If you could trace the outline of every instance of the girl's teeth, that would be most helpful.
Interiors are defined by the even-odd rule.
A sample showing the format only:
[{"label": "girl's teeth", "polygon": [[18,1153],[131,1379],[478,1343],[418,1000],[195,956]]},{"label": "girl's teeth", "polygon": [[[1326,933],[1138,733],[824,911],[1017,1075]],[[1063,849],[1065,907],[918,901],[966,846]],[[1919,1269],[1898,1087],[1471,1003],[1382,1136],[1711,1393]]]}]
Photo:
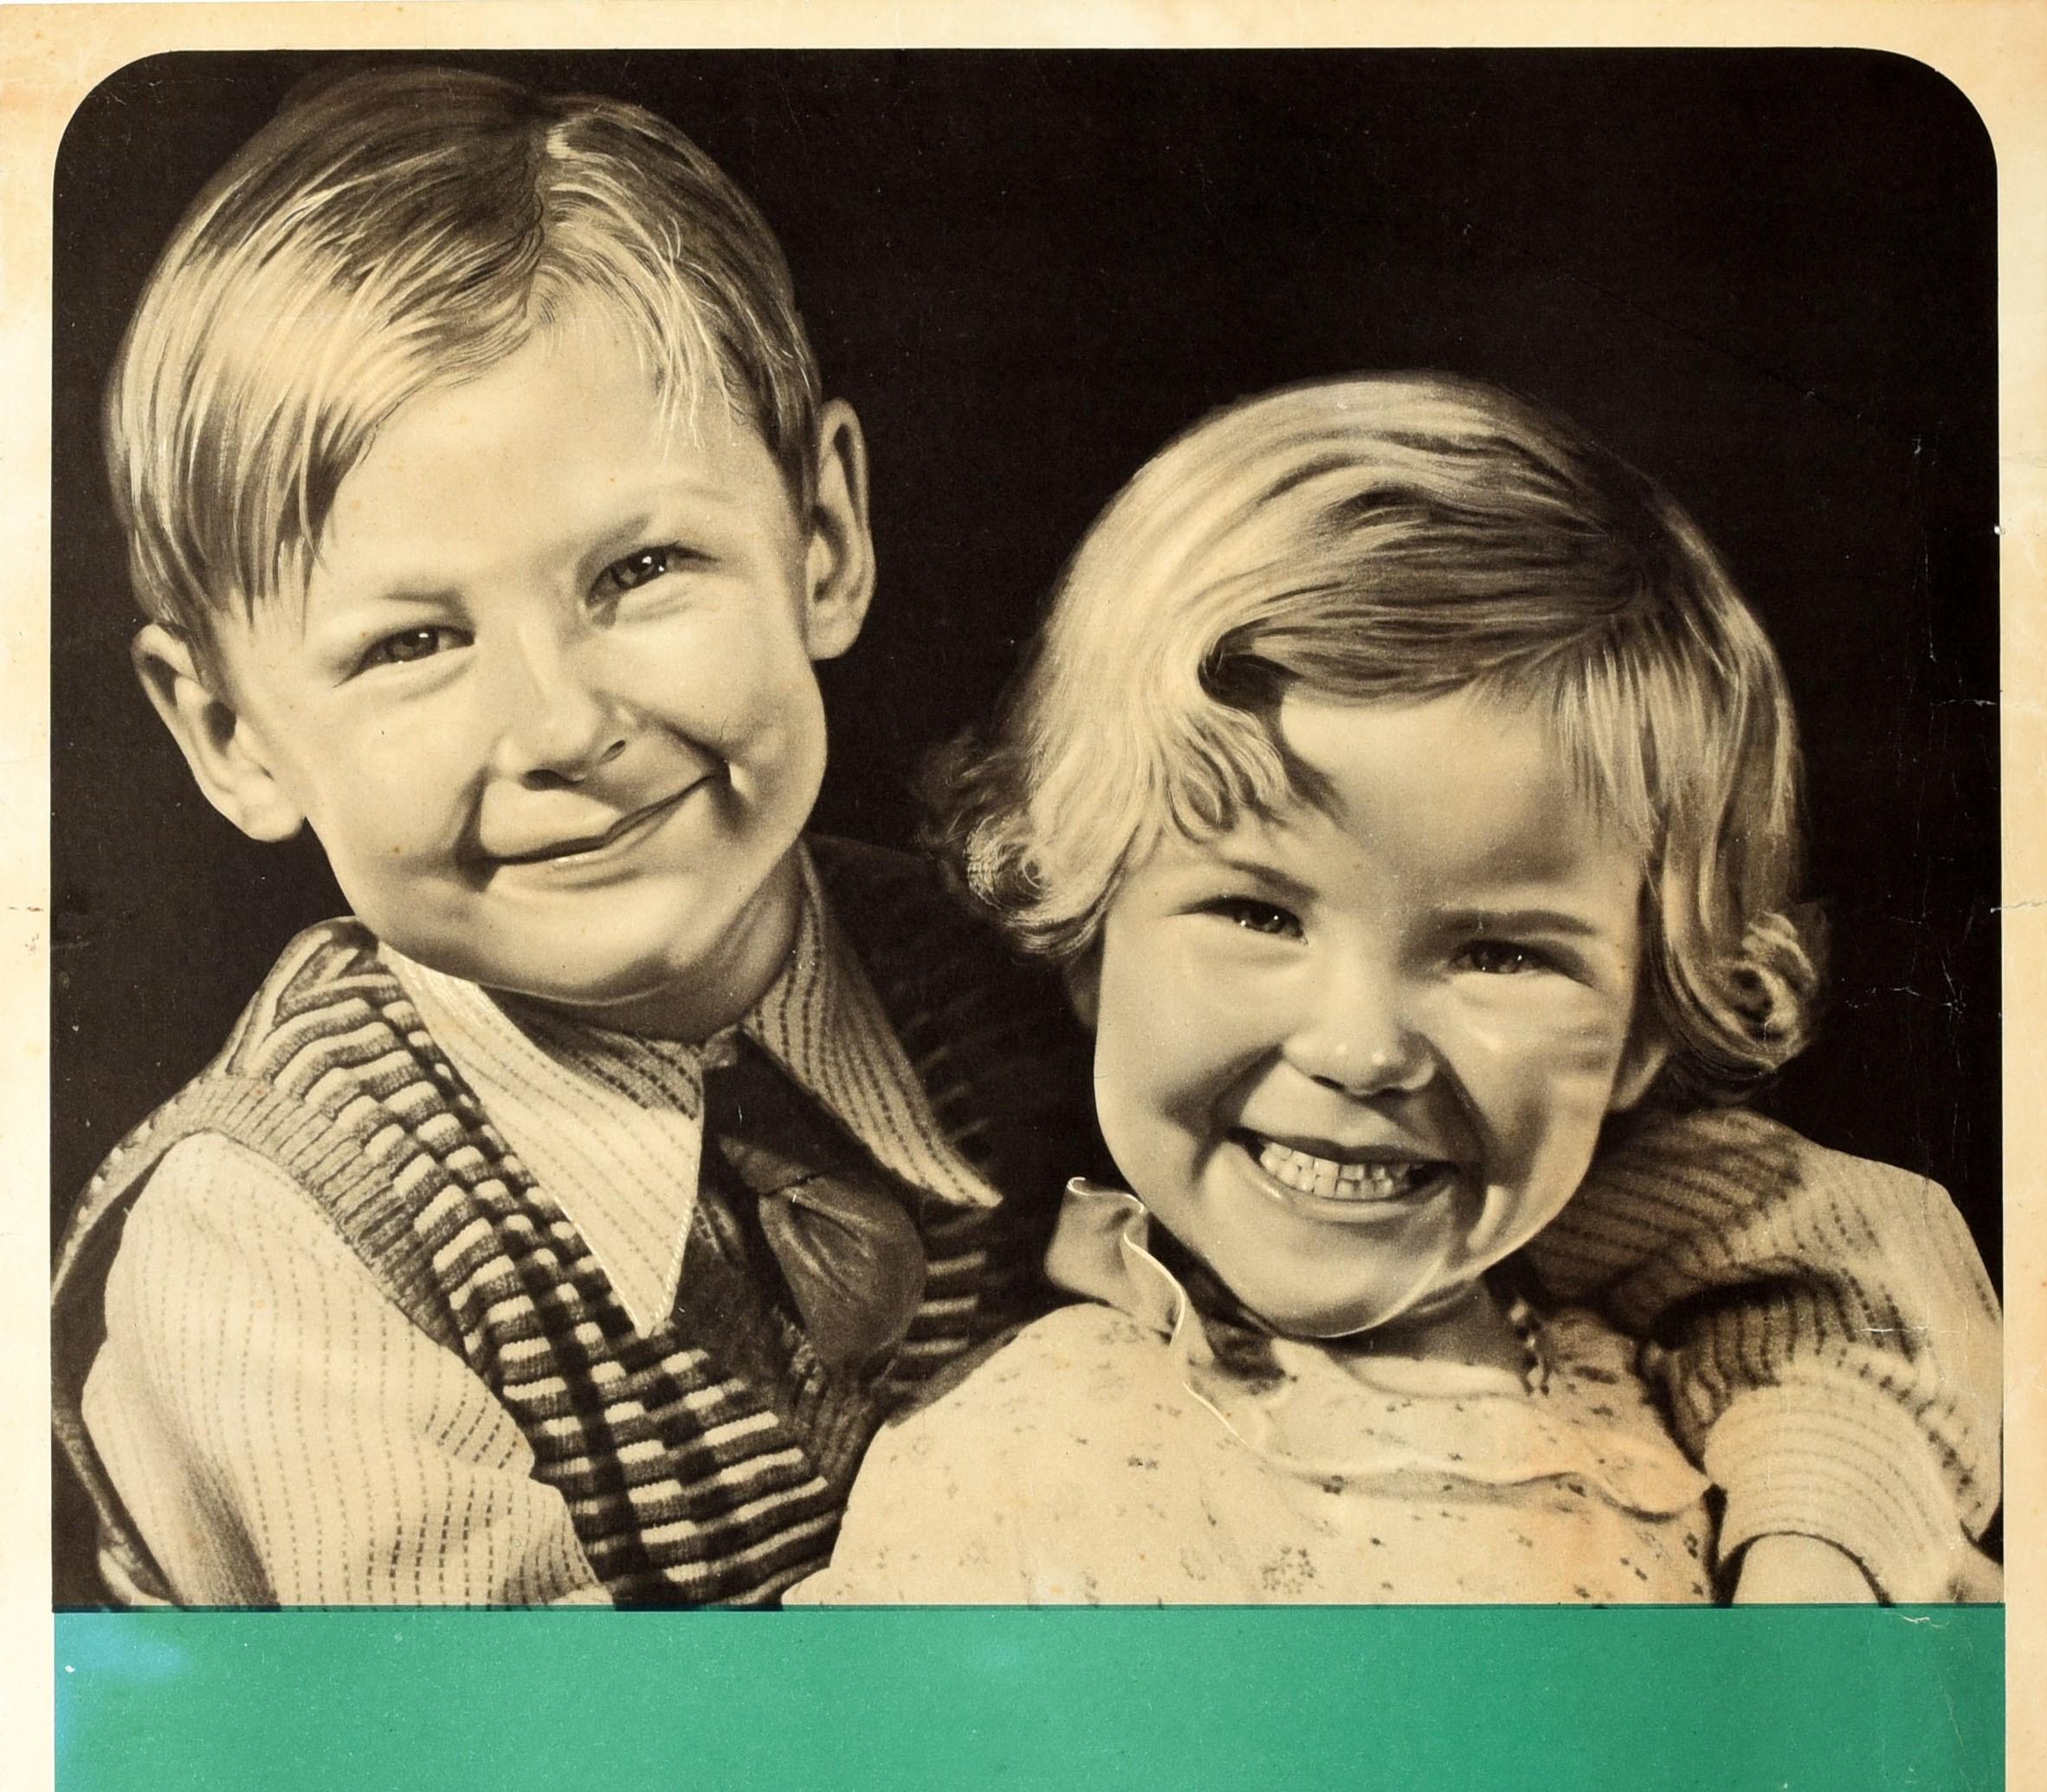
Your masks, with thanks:
[{"label": "girl's teeth", "polygon": [[1284,1185],[1297,1191],[1322,1198],[1388,1200],[1408,1192],[1423,1178],[1430,1166],[1417,1163],[1344,1163],[1308,1154],[1269,1140],[1262,1140],[1256,1157],[1261,1168]]}]

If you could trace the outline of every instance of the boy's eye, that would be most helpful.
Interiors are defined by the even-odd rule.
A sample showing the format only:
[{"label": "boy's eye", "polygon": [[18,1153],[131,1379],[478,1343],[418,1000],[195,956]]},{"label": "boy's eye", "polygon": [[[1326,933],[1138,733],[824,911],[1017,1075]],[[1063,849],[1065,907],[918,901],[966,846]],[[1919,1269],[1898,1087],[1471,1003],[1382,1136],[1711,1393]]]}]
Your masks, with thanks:
[{"label": "boy's eye", "polygon": [[598,596],[617,596],[664,577],[688,558],[687,551],[674,544],[643,548],[611,564],[597,575]]},{"label": "boy's eye", "polygon": [[1457,957],[1461,966],[1486,975],[1513,975],[1553,969],[1552,962],[1543,952],[1510,940],[1481,939],[1465,944]]},{"label": "boy's eye", "polygon": [[1299,938],[1302,931],[1298,918],[1287,909],[1265,901],[1247,898],[1222,898],[1207,904],[1206,912],[1228,921],[1245,931],[1274,937]]},{"label": "boy's eye", "polygon": [[360,666],[365,669],[382,665],[410,663],[429,658],[461,641],[459,631],[438,626],[423,626],[391,634],[373,644],[361,658]]}]

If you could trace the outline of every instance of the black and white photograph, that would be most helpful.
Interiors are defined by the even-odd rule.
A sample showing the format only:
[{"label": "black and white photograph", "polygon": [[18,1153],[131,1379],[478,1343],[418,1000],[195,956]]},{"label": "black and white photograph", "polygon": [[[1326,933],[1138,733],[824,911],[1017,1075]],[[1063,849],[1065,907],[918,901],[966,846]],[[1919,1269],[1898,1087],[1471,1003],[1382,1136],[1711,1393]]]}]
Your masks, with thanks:
[{"label": "black and white photograph", "polygon": [[182,53],[122,68],[72,119],[54,187],[51,1111],[55,1602],[61,1606],[1943,1602],[2001,1598],[1997,164],[1975,110],[1926,65],[1874,50]]}]

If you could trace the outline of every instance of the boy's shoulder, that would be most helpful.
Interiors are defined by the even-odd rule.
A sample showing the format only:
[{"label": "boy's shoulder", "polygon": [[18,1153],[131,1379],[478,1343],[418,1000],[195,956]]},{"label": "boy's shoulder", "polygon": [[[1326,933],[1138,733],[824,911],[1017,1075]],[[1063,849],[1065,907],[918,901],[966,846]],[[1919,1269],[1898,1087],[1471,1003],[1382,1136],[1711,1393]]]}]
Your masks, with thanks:
[{"label": "boy's shoulder", "polygon": [[[429,1069],[454,1093],[461,1089],[371,929],[350,916],[309,926],[285,946],[208,1064],[109,1151],[82,1203],[194,1131],[246,1131],[249,1120],[283,1126],[279,1104],[345,1121],[358,1078],[374,1083],[399,1054]],[[843,932],[907,1047],[930,1033],[957,1047],[967,1030],[1022,1042],[1029,1036],[1074,1028],[1056,975],[1014,953],[996,931],[956,897],[935,867],[911,854],[827,835],[806,840],[834,922]]]},{"label": "boy's shoulder", "polygon": [[977,1045],[995,1049],[997,1058],[1034,1057],[1042,1063],[1084,1064],[1085,1040],[1058,974],[1044,962],[1026,957],[959,893],[936,866],[919,855],[830,836],[811,836],[806,842],[832,915],[878,996],[890,1024],[921,1071],[939,1059],[973,1058]]},{"label": "boy's shoulder", "polygon": [[1056,971],[1042,961],[1027,958],[952,887],[940,868],[920,856],[828,836],[812,836],[806,841],[834,923],[849,943],[935,1113],[964,1155],[1004,1191],[1030,1190],[1029,1209],[1049,1220],[1069,1176],[1102,1170],[1088,1079],[1088,1042]]},{"label": "boy's shoulder", "polygon": [[[84,1194],[59,1255],[59,1286],[70,1282],[117,1235],[122,1207],[172,1148],[193,1134],[218,1134],[251,1146],[331,1206],[382,1209],[397,1134],[491,1129],[365,925],[348,917],[311,926],[287,944],[209,1064],[109,1151]],[[953,897],[933,867],[909,854],[824,836],[808,842],[834,920],[843,931],[944,1123],[1003,1135],[1008,1156],[1030,1159],[1070,1135],[1080,1078],[1062,1073],[1085,1063],[1056,976],[1015,956],[998,935]],[[1044,1170],[1058,1187],[1072,1166],[1063,1158]]]},{"label": "boy's shoulder", "polygon": [[[113,1147],[85,1191],[58,1258],[60,1286],[118,1235],[119,1212],[159,1162],[186,1137],[210,1132],[249,1145],[333,1206],[378,1206],[389,1167],[391,1130],[489,1128],[455,1067],[433,1039],[369,927],[350,917],[308,927],[283,948],[210,1063]],[[990,1124],[1020,1150],[1075,1104],[1063,1069],[1085,1061],[1074,1052],[1075,1024],[1055,975],[1016,956],[995,931],[954,897],[934,867],[911,854],[827,836],[807,841],[835,923],[843,930],[941,1118]]]},{"label": "boy's shoulder", "polygon": [[304,1129],[295,1109],[319,1110],[319,1093],[337,1061],[360,1067],[375,1062],[420,1029],[417,1017],[369,930],[350,917],[309,926],[289,942],[250,997],[212,1060],[111,1148],[84,1193],[81,1221],[114,1185],[132,1180],[184,1138],[199,1132],[237,1133],[265,1128]]},{"label": "boy's shoulder", "polygon": [[[304,1080],[289,1074],[293,1065],[313,1065],[326,1052],[340,1051],[352,1062],[367,1063],[398,1040],[420,1043],[423,1026],[371,930],[351,916],[308,926],[287,944],[248,1001],[223,1043],[205,1067],[108,1155],[112,1166],[153,1138],[165,1112],[187,1107],[203,1091],[249,1080],[294,1088]],[[1029,997],[1018,1019],[1063,1006],[1056,977],[1017,955],[992,927],[957,897],[936,867],[914,854],[834,836],[813,835],[805,841],[836,920],[884,996],[929,993],[954,982],[998,986],[1004,1000]]]},{"label": "boy's shoulder", "polygon": [[940,867],[923,855],[831,835],[811,835],[804,841],[833,913],[870,971],[941,976],[954,957],[998,970],[1018,983],[1056,989],[1057,981],[1043,966],[1026,959],[960,894]]},{"label": "boy's shoulder", "polygon": [[[451,1075],[434,1079],[419,1018],[367,927],[345,917],[308,927],[288,944],[249,999],[213,1060],[111,1148],[82,1196],[58,1253],[55,1280],[61,1305],[68,1288],[93,1285],[117,1243],[125,1209],[163,1160],[186,1139],[210,1135],[248,1145],[297,1182],[321,1189],[333,1207],[358,1204],[389,1176],[378,1153],[370,1149],[384,1105],[358,1099],[366,1088],[389,1097],[399,1085],[416,1090],[433,1080],[448,1086],[437,1105],[453,1101]],[[403,1079],[391,1073],[400,1058],[410,1066]]]},{"label": "boy's shoulder", "polygon": [[[424,1248],[406,1227],[387,1222],[396,1212],[394,1151],[409,1166],[417,1156],[384,1137],[398,1109],[423,1126],[449,1113],[452,1098],[424,1066],[418,1019],[368,929],[347,918],[313,925],[292,939],[263,979],[213,1060],[113,1146],[86,1188],[55,1257],[52,1292],[53,1420],[87,1487],[109,1493],[82,1424],[84,1381],[105,1338],[104,1287],[133,1205],[167,1157],[186,1142],[210,1137],[245,1146],[316,1199],[387,1296],[438,1343],[453,1345],[456,1336]],[[212,1206],[235,1209],[235,1189],[209,1189]]]},{"label": "boy's shoulder", "polygon": [[1802,1135],[1790,1126],[1747,1106],[1734,1105],[1682,1112],[1646,1112],[1614,1128],[1598,1154],[1587,1184],[1627,1185],[1708,1196],[1740,1189],[1753,1199],[1758,1191],[1796,1188],[1850,1189],[1876,1194],[1936,1189],[1927,1177],[1902,1167],[1831,1149]]},{"label": "boy's shoulder", "polygon": [[187,1088],[223,1075],[264,1075],[269,1067],[269,1048],[280,1044],[287,1051],[300,1051],[332,1030],[338,1033],[359,1026],[371,1015],[394,1028],[404,1028],[410,1004],[394,973],[383,960],[378,939],[363,923],[349,916],[315,924],[292,938],[254,991],[218,1053]]},{"label": "boy's shoulder", "polygon": [[1523,1253],[1552,1292],[1574,1299],[1617,1275],[1647,1271],[1658,1287],[1753,1286],[1769,1279],[1817,1281],[1836,1289],[1882,1285],[1893,1240],[1908,1235],[1971,1285],[1988,1290],[1963,1221],[1944,1189],[1915,1171],[1827,1148],[1752,1108],[1731,1106],[1685,1112],[1647,1111],[1611,1122],[1587,1176],[1567,1206]]}]

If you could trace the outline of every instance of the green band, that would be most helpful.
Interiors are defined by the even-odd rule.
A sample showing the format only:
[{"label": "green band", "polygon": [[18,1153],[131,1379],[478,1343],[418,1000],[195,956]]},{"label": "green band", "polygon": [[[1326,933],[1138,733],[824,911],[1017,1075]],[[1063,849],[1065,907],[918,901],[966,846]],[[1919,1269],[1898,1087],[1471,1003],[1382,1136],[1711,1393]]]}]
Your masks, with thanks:
[{"label": "green band", "polygon": [[2003,1783],[2002,1608],[1805,1608],[1730,1611],[1435,1608],[1149,1611],[804,1611],[774,1615],[438,1611],[63,1613],[56,1619],[59,1786],[65,1792],[252,1788],[681,1788],[1096,1789],[1318,1788],[1689,1789],[1864,1792],[1889,1786],[1995,1792]]}]

